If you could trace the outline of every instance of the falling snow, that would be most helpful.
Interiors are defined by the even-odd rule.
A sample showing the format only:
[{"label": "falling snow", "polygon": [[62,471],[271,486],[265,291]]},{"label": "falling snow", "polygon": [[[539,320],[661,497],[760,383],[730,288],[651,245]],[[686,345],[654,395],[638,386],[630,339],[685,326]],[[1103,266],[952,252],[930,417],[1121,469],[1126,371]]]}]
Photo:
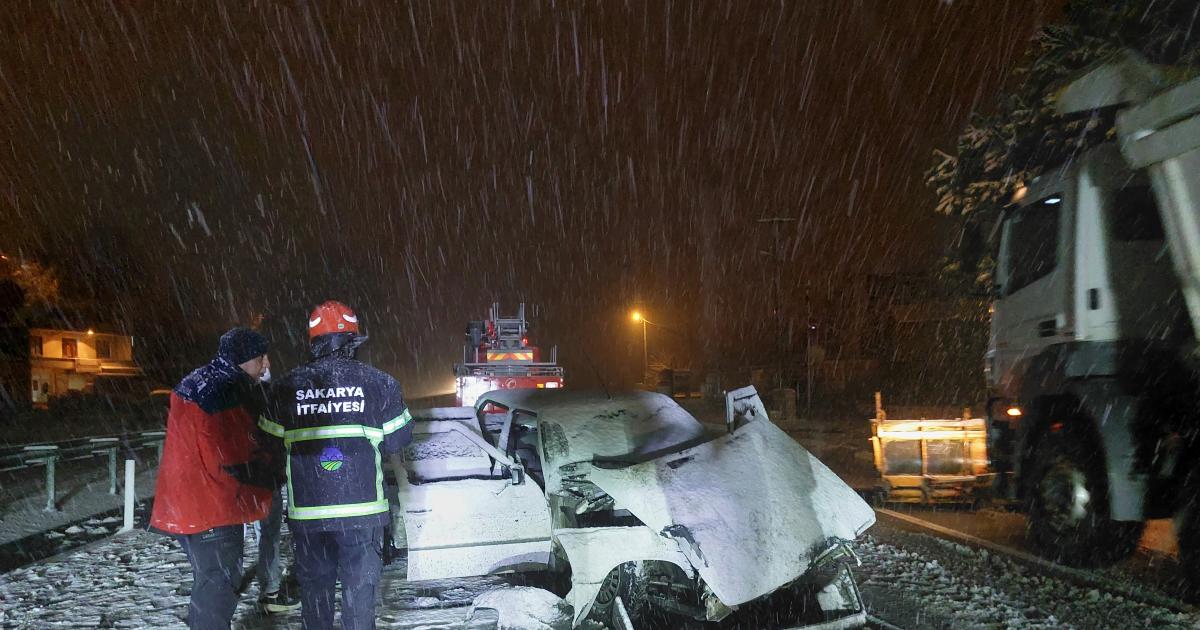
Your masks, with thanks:
[{"label": "falling snow", "polygon": [[[867,1],[457,2],[60,2],[8,1],[0,17],[0,446],[0,559],[15,569],[0,575],[0,627],[181,627],[190,585],[187,560],[171,540],[142,532],[116,535],[105,452],[80,449],[63,463],[47,510],[45,461],[32,461],[25,445],[163,430],[165,391],[214,354],[218,334],[236,325],[253,326],[270,338],[274,372],[284,374],[307,358],[306,312],[328,298],[352,304],[370,338],[360,357],[399,379],[409,398],[439,399],[452,391],[464,323],[494,301],[530,303],[535,345],[558,346],[567,386],[610,398],[613,391],[657,389],[719,405],[724,391],[754,383],[780,412],[778,424],[836,444],[837,459],[870,467],[870,445],[859,432],[879,390],[894,404],[980,409],[989,398],[982,363],[988,348],[995,220],[1018,186],[1114,134],[1110,111],[1058,118],[1052,96],[1076,73],[1126,47],[1159,64],[1200,64],[1200,7],[1187,0]],[[916,537],[861,540],[860,580],[868,596],[916,613],[919,627],[1196,627],[1193,609],[1139,600],[1122,589],[1081,588],[994,555]],[[385,573],[381,625],[400,628],[567,628],[573,612],[558,594],[499,577],[409,584],[395,566]],[[128,338],[137,377],[115,378],[91,335],[109,332]],[[449,441],[431,440],[408,453],[424,474],[446,472],[439,461],[463,454]],[[1159,456],[1191,440],[1187,423],[1146,448],[1163,470],[1191,457]],[[152,445],[121,451],[138,462],[139,498],[150,497]],[[251,591],[236,612],[247,627],[270,625],[253,612]],[[69,331],[79,347],[33,334],[42,329]],[[591,425],[596,442],[620,442]]]}]

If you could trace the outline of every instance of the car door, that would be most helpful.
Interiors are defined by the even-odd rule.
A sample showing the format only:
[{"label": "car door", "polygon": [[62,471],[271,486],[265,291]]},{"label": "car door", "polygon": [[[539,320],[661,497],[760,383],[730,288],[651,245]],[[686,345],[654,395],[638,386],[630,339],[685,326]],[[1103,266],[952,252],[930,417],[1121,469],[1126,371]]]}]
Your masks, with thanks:
[{"label": "car door", "polygon": [[1052,189],[1008,214],[1003,224],[996,287],[999,296],[994,305],[992,325],[995,377],[1002,388],[1011,385],[1011,380],[1021,372],[1020,366],[1046,348],[1073,338],[1072,325],[1073,315],[1069,301],[1071,282],[1069,265],[1062,262],[1067,258],[1061,238],[1067,223],[1068,197],[1058,190]]},{"label": "car door", "polygon": [[459,417],[415,415],[413,443],[406,449],[407,480],[399,480],[398,496],[408,551],[408,580],[429,580],[544,569],[550,562],[550,519],[544,495],[538,485],[527,479],[515,484],[510,476],[495,473],[492,459],[477,443],[484,438],[469,408]]}]

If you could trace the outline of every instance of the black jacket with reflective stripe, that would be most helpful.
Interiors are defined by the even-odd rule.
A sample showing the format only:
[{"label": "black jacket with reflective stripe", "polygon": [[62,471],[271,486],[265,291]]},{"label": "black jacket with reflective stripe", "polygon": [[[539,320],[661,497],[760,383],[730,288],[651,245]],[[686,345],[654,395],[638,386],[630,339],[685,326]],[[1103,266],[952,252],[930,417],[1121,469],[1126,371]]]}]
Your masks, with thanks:
[{"label": "black jacket with reflective stripe", "polygon": [[295,369],[272,386],[268,411],[260,422],[261,429],[280,440],[286,452],[289,498],[289,519],[293,526],[325,530],[386,524],[390,519],[383,484],[383,464],[387,455],[398,452],[411,441],[411,419],[398,382],[388,374],[354,359],[332,354]]}]

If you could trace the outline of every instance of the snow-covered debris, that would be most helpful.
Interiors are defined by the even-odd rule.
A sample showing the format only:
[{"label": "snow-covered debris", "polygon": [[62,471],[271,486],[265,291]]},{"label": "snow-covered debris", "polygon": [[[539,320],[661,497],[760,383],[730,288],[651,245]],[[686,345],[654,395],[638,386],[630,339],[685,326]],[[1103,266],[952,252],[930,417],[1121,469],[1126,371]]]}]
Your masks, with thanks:
[{"label": "snow-covered debris", "polygon": [[571,606],[554,594],[541,589],[529,587],[512,587],[492,590],[475,597],[473,609],[487,608],[496,610],[499,614],[498,630],[570,630],[573,614]]}]

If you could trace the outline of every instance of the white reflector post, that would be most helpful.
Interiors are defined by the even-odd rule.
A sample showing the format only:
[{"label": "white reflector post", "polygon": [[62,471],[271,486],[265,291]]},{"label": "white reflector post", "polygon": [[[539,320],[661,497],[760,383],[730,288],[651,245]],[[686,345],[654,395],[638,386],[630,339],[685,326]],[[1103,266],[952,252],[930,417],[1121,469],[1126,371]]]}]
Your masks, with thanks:
[{"label": "white reflector post", "polygon": [[121,531],[125,532],[133,530],[134,520],[135,476],[134,460],[128,458],[125,462],[124,507],[124,521]]}]

